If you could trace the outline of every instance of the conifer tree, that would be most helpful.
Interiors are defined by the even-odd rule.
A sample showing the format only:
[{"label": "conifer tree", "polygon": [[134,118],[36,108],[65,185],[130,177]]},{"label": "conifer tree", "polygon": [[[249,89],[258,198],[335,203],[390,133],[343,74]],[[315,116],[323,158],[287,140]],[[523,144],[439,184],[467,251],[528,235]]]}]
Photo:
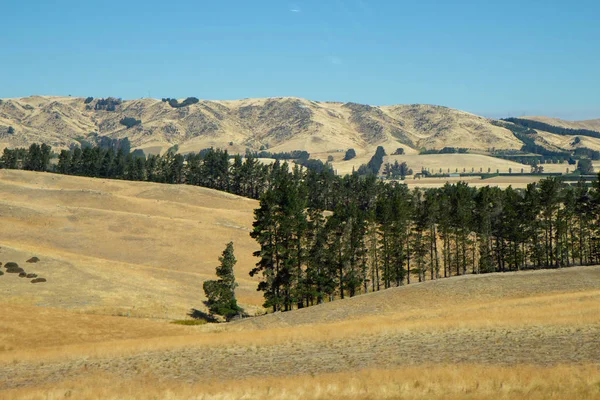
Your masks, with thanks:
[{"label": "conifer tree", "polygon": [[241,309],[238,305],[235,296],[235,288],[239,285],[235,282],[234,267],[237,261],[235,260],[233,242],[229,242],[219,259],[221,265],[216,268],[216,273],[219,279],[204,282],[203,288],[207,299],[206,304],[208,306],[210,313],[222,316],[229,320],[240,313]]}]

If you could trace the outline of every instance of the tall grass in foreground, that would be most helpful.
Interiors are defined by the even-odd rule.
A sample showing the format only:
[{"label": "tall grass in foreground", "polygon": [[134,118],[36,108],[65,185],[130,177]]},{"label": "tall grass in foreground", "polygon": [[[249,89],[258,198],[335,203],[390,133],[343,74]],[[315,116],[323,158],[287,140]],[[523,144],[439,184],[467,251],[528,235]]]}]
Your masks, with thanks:
[{"label": "tall grass in foreground", "polygon": [[193,384],[175,381],[162,381],[154,376],[140,376],[129,379],[114,375],[102,375],[74,381],[62,382],[43,387],[18,389],[0,392],[0,398],[41,399],[63,399],[67,397],[82,399],[237,399],[364,399],[523,399],[553,399],[570,400],[600,399],[600,370],[598,365],[577,366],[565,365],[550,367],[526,366],[503,367],[479,365],[451,365],[447,366],[424,366],[391,370],[366,370],[353,373],[343,373],[314,376],[274,377],[258,380],[200,382]]}]

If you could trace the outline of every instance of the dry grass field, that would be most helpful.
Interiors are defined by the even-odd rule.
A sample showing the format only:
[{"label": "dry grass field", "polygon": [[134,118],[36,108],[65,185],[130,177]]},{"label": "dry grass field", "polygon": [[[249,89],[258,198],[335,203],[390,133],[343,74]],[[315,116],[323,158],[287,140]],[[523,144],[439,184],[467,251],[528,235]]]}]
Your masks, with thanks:
[{"label": "dry grass field", "polygon": [[298,399],[373,398],[445,399],[449,398],[556,399],[594,399],[600,397],[600,270],[595,266],[563,270],[527,272],[463,277],[411,285],[284,314],[275,314],[225,325],[188,327],[141,319],[87,315],[71,311],[5,305],[0,311],[4,324],[1,338],[6,347],[0,353],[0,398],[51,399],[65,398],[216,398],[293,398]]},{"label": "dry grass field", "polygon": [[[188,326],[170,324],[193,306],[202,306],[202,281],[212,276],[218,255],[230,239],[236,243],[238,296],[248,310],[258,310],[261,299],[247,273],[254,263],[250,254],[256,247],[248,235],[256,202],[201,188],[103,180],[0,170],[0,262],[14,261],[49,280],[37,285],[11,274],[0,275],[0,399],[257,399],[264,398],[287,399],[599,399],[600,393],[600,267],[589,267],[461,277],[409,285],[287,313],[271,314],[227,324]],[[33,265],[24,261],[34,255],[41,259]]]},{"label": "dry grass field", "polygon": [[[203,298],[202,282],[213,277],[218,258],[228,241],[234,241],[238,263],[236,267],[240,302],[251,311],[263,301],[248,273],[256,261],[251,255],[257,244],[248,236],[257,202],[213,190],[183,185],[175,186],[138,182],[126,182],[17,171],[0,170],[0,262],[15,261],[29,272],[36,273],[49,280],[46,284],[32,285],[29,281],[7,274],[0,277],[0,291],[5,294],[0,301],[24,305],[83,310],[88,313],[141,316],[157,318],[182,318],[192,306],[201,307]],[[24,263],[33,255],[42,260],[35,264]]]},{"label": "dry grass field", "polygon": [[[511,161],[485,155],[477,154],[439,154],[423,155],[415,154],[414,150],[410,153],[403,155],[390,155],[397,149],[389,145],[384,147],[388,156],[384,157],[384,165],[387,163],[393,164],[396,160],[400,163],[405,162],[415,173],[419,172],[424,168],[428,170],[432,173],[440,173],[440,169],[445,173],[481,172],[487,173],[488,169],[494,174],[497,170],[501,173],[508,173],[511,168],[514,174],[521,173],[521,168],[526,172],[530,171],[530,166]],[[375,152],[376,146],[363,153],[358,153],[356,158],[348,161],[343,160],[344,153],[335,156],[332,164],[335,171],[341,175],[351,173],[353,169],[357,171],[361,164],[367,164]],[[323,154],[317,157],[325,161],[328,155]]]}]

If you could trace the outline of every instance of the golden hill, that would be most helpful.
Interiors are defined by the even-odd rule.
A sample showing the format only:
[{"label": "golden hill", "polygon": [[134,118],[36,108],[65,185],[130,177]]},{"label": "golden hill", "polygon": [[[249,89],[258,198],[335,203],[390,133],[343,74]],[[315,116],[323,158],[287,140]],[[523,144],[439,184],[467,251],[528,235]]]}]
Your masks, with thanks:
[{"label": "golden hill", "polygon": [[[90,313],[168,318],[182,318],[191,307],[202,308],[203,294],[202,281],[213,278],[220,254],[229,241],[234,241],[238,262],[236,269],[239,284],[238,295],[242,304],[252,312],[263,301],[256,289],[257,283],[247,275],[256,262],[252,254],[258,247],[249,235],[257,202],[225,193],[198,187],[96,179],[19,171],[0,170],[0,262],[15,261],[28,272],[35,273],[47,279],[47,283],[34,285],[12,274],[0,275],[0,290],[4,299],[14,304],[81,310]],[[41,262],[30,264],[24,262],[35,255]]]},{"label": "golden hill", "polygon": [[[406,105],[375,107],[352,103],[327,103],[295,98],[250,99],[234,101],[202,101],[183,108],[173,108],[166,102],[155,99],[125,100],[113,111],[95,110],[98,99],[86,103],[84,98],[32,96],[25,98],[0,100],[0,144],[11,147],[28,145],[34,142],[44,142],[58,148],[64,148],[94,133],[115,138],[129,138],[134,147],[143,149],[148,153],[157,153],[177,144],[180,152],[190,152],[213,146],[243,153],[246,148],[257,150],[263,146],[273,151],[305,150],[311,153],[333,153],[354,147],[359,155],[372,154],[378,145],[384,145],[389,154],[399,147],[404,147],[407,154],[416,153],[415,149],[425,148],[462,147],[486,151],[490,148],[503,149],[519,149],[523,144],[508,130],[491,124],[489,119],[445,107],[426,105]],[[128,129],[119,122],[125,117],[141,120],[142,124]],[[11,125],[14,130],[13,134],[6,133]]]},{"label": "golden hill", "polygon": [[587,120],[581,121],[573,121],[563,120],[558,118],[554,118],[542,116],[521,117],[521,118],[540,122],[555,126],[572,129],[584,129],[596,131],[600,132],[600,119]]}]

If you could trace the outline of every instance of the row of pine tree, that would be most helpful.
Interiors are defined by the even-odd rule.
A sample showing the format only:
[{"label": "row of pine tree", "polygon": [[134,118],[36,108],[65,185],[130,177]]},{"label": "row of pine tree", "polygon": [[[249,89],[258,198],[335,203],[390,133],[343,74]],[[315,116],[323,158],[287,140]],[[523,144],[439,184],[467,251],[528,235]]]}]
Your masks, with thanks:
[{"label": "row of pine tree", "polygon": [[96,147],[61,151],[56,166],[49,166],[49,147],[33,145],[28,149],[5,150],[0,162],[4,168],[23,168],[86,176],[171,183],[184,183],[212,188],[260,200],[251,236],[259,243],[258,262],[250,274],[262,276],[258,289],[264,292],[265,306],[279,312],[410,283],[459,275],[595,264],[600,263],[600,191],[598,185],[591,188],[582,182],[575,186],[568,186],[558,178],[549,178],[521,189],[489,187],[473,188],[464,183],[449,184],[437,189],[411,190],[405,185],[380,181],[373,175],[361,176],[357,173],[341,177],[326,168],[317,170],[289,166],[278,161],[268,167],[251,157],[231,156],[225,151],[211,149],[186,156],[169,152],[161,156],[137,157],[119,150]]},{"label": "row of pine tree", "polygon": [[297,168],[288,174],[286,165],[274,165],[272,184],[260,200],[260,207],[256,210],[253,236],[261,246],[257,267],[251,273],[264,276],[258,290],[264,291],[266,306],[283,311],[400,285],[459,275],[598,264],[600,256],[600,233],[599,229],[600,193],[597,186],[590,189],[583,181],[575,186],[567,186],[558,178],[549,178],[520,190],[491,187],[473,188],[464,183],[448,184],[440,188],[410,190],[403,184],[382,182],[373,176],[363,178],[355,174],[337,178],[328,173],[302,172]]}]

